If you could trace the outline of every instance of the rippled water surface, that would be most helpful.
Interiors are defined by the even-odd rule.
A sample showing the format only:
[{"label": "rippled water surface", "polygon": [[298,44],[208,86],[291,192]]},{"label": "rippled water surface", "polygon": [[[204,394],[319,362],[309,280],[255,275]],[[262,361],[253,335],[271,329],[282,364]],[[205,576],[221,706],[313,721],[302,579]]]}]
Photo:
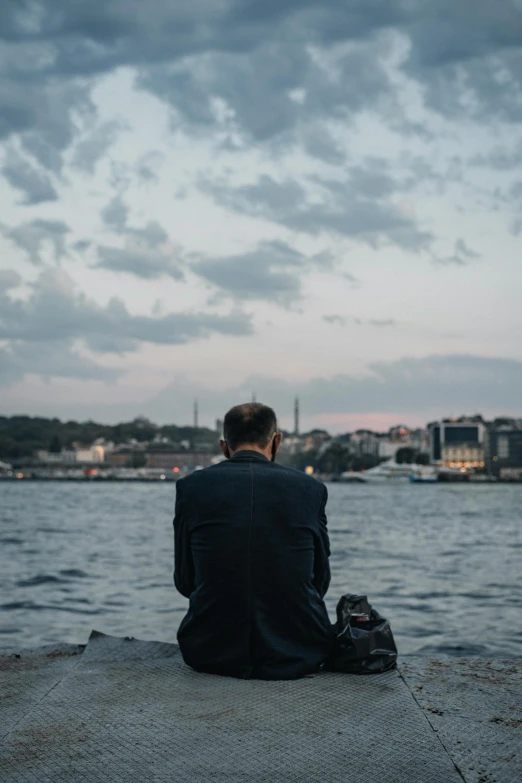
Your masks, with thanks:
[{"label": "rippled water surface", "polygon": [[[343,593],[367,593],[376,607],[391,620],[400,652],[439,652],[486,655],[522,655],[522,486],[410,485],[333,485],[329,485],[328,515],[332,553],[332,580],[327,603],[333,620],[337,598]],[[176,593],[172,582],[173,560],[172,520],[175,490],[173,485],[147,484],[6,483],[0,483],[0,611],[0,647],[34,646],[61,641],[85,643],[92,628],[112,634],[173,642],[188,602]]]}]

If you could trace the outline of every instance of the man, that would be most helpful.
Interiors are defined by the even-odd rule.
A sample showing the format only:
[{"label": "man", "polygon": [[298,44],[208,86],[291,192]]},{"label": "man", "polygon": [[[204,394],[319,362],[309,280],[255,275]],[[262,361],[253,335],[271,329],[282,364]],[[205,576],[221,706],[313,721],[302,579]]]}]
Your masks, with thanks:
[{"label": "man", "polygon": [[317,671],[328,656],[332,642],[333,632],[323,600],[330,581],[328,537],[325,510],[328,492],[323,484],[300,472],[274,464],[274,459],[281,442],[274,411],[258,402],[235,406],[226,414],[221,449],[227,460],[176,482],[175,540],[175,584],[180,593],[190,599],[189,609],[179,628],[178,639],[185,663],[199,671],[244,678],[275,679],[293,679]]}]

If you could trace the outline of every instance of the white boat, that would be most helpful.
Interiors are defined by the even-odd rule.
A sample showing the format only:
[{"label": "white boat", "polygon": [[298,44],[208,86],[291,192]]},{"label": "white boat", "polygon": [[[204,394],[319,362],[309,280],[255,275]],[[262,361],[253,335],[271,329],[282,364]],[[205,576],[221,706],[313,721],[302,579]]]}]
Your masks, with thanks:
[{"label": "white boat", "polygon": [[410,483],[438,483],[438,474],[434,471],[424,471],[418,474],[410,474],[408,478],[409,478]]},{"label": "white boat", "polygon": [[410,476],[416,476],[421,475],[423,471],[426,471],[426,467],[417,464],[403,463],[398,463],[392,458],[374,467],[365,471],[363,475],[368,482],[380,482],[401,481],[406,482],[410,480]]},{"label": "white boat", "polygon": [[360,472],[354,471],[347,471],[340,474],[340,481],[343,483],[366,483],[367,481],[365,474]]}]

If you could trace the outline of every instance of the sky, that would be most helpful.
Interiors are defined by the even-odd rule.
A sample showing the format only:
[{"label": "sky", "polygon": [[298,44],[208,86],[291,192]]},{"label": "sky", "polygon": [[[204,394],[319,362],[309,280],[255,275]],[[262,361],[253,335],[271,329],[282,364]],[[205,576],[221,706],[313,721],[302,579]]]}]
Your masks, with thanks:
[{"label": "sky", "polygon": [[274,406],[282,426],[291,427],[294,397],[299,394],[303,427],[325,427],[335,433],[367,426],[381,431],[398,422],[415,426],[440,417],[474,413],[522,415],[522,0],[327,0],[319,4],[303,0],[148,0],[4,0],[0,6],[0,412],[115,422],[143,414],[159,422],[191,423],[194,398],[199,399],[200,423],[211,426],[232,405],[253,398]]}]

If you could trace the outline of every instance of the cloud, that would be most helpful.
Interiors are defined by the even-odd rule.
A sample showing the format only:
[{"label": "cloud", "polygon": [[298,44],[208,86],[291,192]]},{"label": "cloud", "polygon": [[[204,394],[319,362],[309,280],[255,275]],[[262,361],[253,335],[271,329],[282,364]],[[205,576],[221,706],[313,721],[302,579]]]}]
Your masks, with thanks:
[{"label": "cloud", "polygon": [[385,318],[381,319],[377,318],[363,319],[357,317],[351,318],[335,314],[323,316],[323,320],[329,323],[344,326],[350,321],[360,326],[363,325],[368,325],[383,328],[395,326],[397,323],[393,318]]},{"label": "cloud", "polygon": [[335,324],[342,326],[346,324],[347,319],[343,316],[336,314],[332,314],[328,315],[324,315],[323,320],[328,323]]},{"label": "cloud", "polygon": [[164,228],[160,224],[155,221],[149,221],[144,227],[140,228],[127,227],[125,231],[126,235],[133,238],[137,241],[144,243],[150,248],[155,248],[160,246],[168,240],[168,235]]},{"label": "cloud", "polygon": [[[164,102],[154,119],[170,116],[172,139],[160,132],[148,138],[146,122],[137,121],[133,141],[116,149],[110,182],[117,195],[103,212],[104,234],[88,234],[93,246],[88,261],[97,264],[96,276],[122,288],[130,281],[102,274],[102,268],[152,281],[179,277],[191,268],[223,297],[237,301],[254,297],[286,304],[300,297],[299,274],[320,262],[303,256],[293,265],[291,254],[279,257],[268,247],[243,246],[222,259],[185,256],[158,223],[145,223],[136,208],[155,175],[162,179],[157,192],[168,199],[168,177],[178,190],[187,186],[173,175],[172,150],[188,136],[197,140],[186,162],[225,179],[205,185],[207,193],[232,211],[259,218],[266,237],[266,220],[300,235],[300,248],[322,234],[378,248],[392,244],[404,251],[425,252],[440,263],[472,266],[481,232],[470,233],[469,245],[453,236],[436,259],[432,226],[452,227],[453,197],[472,209],[471,185],[464,182],[474,152],[476,164],[506,172],[522,162],[516,129],[505,125],[522,121],[521,0],[492,3],[488,0],[389,0],[352,0],[259,2],[194,0],[188,4],[151,0],[146,5],[135,0],[24,0],[0,3],[0,140],[9,140],[1,162],[19,200],[45,219],[24,221],[7,232],[34,264],[63,259],[70,243],[87,236],[91,224],[81,217],[77,236],[47,211],[56,194],[72,199],[62,207],[70,212],[80,189],[91,206],[100,198],[108,173],[98,165],[96,182],[86,182],[82,174],[95,172],[99,160],[109,158],[121,124],[103,121],[124,110],[131,118],[144,102],[154,107],[157,102],[139,96],[131,107],[131,82]],[[98,352],[132,350],[145,333],[179,328],[156,315],[141,324],[115,299],[111,305],[94,305],[73,292],[67,298],[75,319],[99,319],[102,327],[84,331]],[[448,181],[460,184],[444,203],[423,200],[416,213],[413,194],[406,205],[403,191],[443,189]],[[205,316],[216,318],[213,308],[179,322],[180,339],[198,339]],[[12,298],[14,325],[21,330],[21,313],[41,301],[42,282],[26,301]],[[164,165],[157,152],[140,155],[158,140],[167,153]],[[472,170],[478,190],[484,192],[487,172]],[[488,154],[488,140],[498,128],[498,147]],[[513,211],[511,229],[519,233],[522,224]],[[509,188],[498,184],[505,205],[509,203]],[[141,184],[140,191],[125,196],[123,188]],[[407,148],[412,162],[409,169],[400,151]],[[235,168],[243,180],[226,179]],[[96,116],[95,99],[104,115]],[[124,84],[124,94],[111,92]],[[374,160],[362,158],[371,149]],[[385,162],[397,159],[397,169]]]},{"label": "cloud", "polygon": [[97,403],[68,405],[63,399],[58,405],[47,402],[45,408],[49,415],[68,415],[100,418],[104,421],[111,422],[143,414],[158,422],[186,421],[189,414],[188,400],[197,398],[206,420],[221,417],[232,405],[250,400],[254,388],[258,400],[275,408],[277,415],[290,417],[295,396],[299,396],[302,416],[309,421],[315,417],[332,417],[345,415],[352,421],[367,414],[379,414],[379,418],[414,418],[426,421],[454,415],[481,413],[491,417],[502,414],[519,415],[522,390],[522,361],[465,354],[451,354],[373,363],[366,375],[355,375],[350,372],[312,378],[307,381],[290,381],[266,375],[250,376],[227,388],[205,385],[178,374],[160,393],[136,403],[120,401],[116,404]]},{"label": "cloud", "polygon": [[22,282],[22,278],[18,273],[13,270],[0,270],[0,292],[5,292],[11,289],[19,287]]},{"label": "cloud", "polygon": [[101,213],[102,220],[109,226],[113,227],[122,232],[126,225],[129,211],[127,206],[124,202],[121,194],[117,194],[106,206]]},{"label": "cloud", "polygon": [[93,174],[95,170],[97,162],[102,158],[116,140],[118,133],[122,128],[122,124],[114,122],[106,122],[93,129],[83,138],[77,143],[73,154],[72,161],[73,166],[89,174]]},{"label": "cloud", "polygon": [[333,182],[320,178],[316,178],[318,183],[328,189],[334,189],[335,193],[343,192],[348,188],[360,197],[375,199],[382,199],[390,196],[399,188],[398,184],[389,172],[389,162],[383,158],[366,158],[363,163],[346,167],[350,178],[344,183]]},{"label": "cloud", "polygon": [[512,149],[508,149],[505,147],[496,147],[485,154],[475,155],[470,158],[468,162],[470,166],[493,168],[499,171],[511,171],[518,167],[522,167],[522,143],[520,143]]},{"label": "cloud", "polygon": [[489,3],[485,0],[454,3],[449,0],[431,0],[422,11],[420,5],[408,30],[411,46],[406,66],[407,71],[425,86],[427,103],[446,117],[465,116],[486,120],[490,117],[519,122],[522,118],[522,49],[521,45],[522,9],[518,0],[508,0],[503,3]]},{"label": "cloud", "polygon": [[346,158],[346,154],[332,136],[325,123],[315,123],[314,125],[304,128],[300,140],[306,153],[312,157],[331,165],[336,166],[343,164]]},{"label": "cloud", "polygon": [[[78,130],[78,117],[86,118],[96,113],[90,98],[90,90],[92,85],[66,74],[50,76],[46,66],[53,60],[54,44],[50,41],[45,43],[37,41],[37,36],[29,35],[29,40],[24,42],[18,34],[6,41],[6,35],[0,19],[0,68],[2,75],[0,82],[0,140],[17,135],[23,150],[31,154],[41,166],[58,173],[61,169],[64,152],[71,144]],[[2,7],[6,16],[21,11],[24,18],[19,20],[21,27],[27,28],[27,19],[30,14],[25,3],[19,3],[17,10],[12,2],[5,12],[6,3]],[[39,13],[45,15],[49,9],[33,7],[35,20]]]},{"label": "cloud", "polygon": [[462,238],[458,238],[455,245],[456,252],[460,254],[463,257],[472,260],[480,258],[480,254],[468,247],[464,240]]},{"label": "cloud", "polygon": [[459,266],[464,266],[470,261],[480,258],[480,254],[469,248],[463,239],[460,238],[455,241],[454,251],[452,255],[446,257],[432,256],[434,262],[443,265],[449,265],[453,264]]},{"label": "cloud", "polygon": [[396,320],[389,318],[384,319],[368,319],[367,322],[370,325],[378,327],[390,327],[396,325]]},{"label": "cloud", "polygon": [[42,344],[64,341],[82,341],[94,351],[121,353],[137,349],[141,341],[161,345],[176,345],[206,338],[215,333],[236,336],[249,335],[252,331],[251,318],[238,310],[226,315],[220,315],[209,312],[172,313],[157,317],[130,314],[121,300],[113,298],[103,307],[76,291],[72,279],[59,269],[46,269],[34,285],[30,297],[26,300],[17,300],[4,293],[0,295],[0,340],[21,341],[36,344]]},{"label": "cloud", "polygon": [[262,242],[255,250],[233,256],[202,260],[192,266],[194,272],[219,289],[221,293],[238,300],[265,300],[279,303],[283,305],[288,304],[300,298],[301,290],[299,277],[310,262],[308,258],[283,242],[275,240]]},{"label": "cloud", "polygon": [[169,251],[152,250],[149,246],[139,242],[127,242],[125,248],[120,248],[108,246],[98,246],[97,251],[99,260],[95,267],[104,269],[114,272],[120,272],[134,275],[145,280],[151,280],[166,276],[179,280],[183,279],[183,273],[176,255]]},{"label": "cloud", "polygon": [[310,412],[348,412],[394,411],[399,412],[438,410],[442,412],[473,411],[494,407],[499,410],[517,407],[522,389],[522,361],[466,355],[446,355],[421,358],[406,358],[393,362],[377,362],[370,365],[370,375],[360,378],[347,375],[340,375],[330,379],[314,379],[303,385],[299,392],[302,403]]},{"label": "cloud", "polygon": [[[430,107],[446,116],[466,116],[520,121],[522,114],[521,85],[521,8],[518,0],[493,3],[488,0],[430,0],[426,2],[338,0],[320,4],[306,0],[259,4],[225,0],[219,3],[197,0],[188,5],[152,0],[145,6],[137,0],[55,0],[51,6],[42,0],[35,0],[29,8],[26,2],[3,4],[0,27],[3,44],[0,59],[4,80],[0,90],[0,136],[21,132],[24,145],[38,148],[39,162],[56,165],[61,151],[70,143],[76,131],[70,111],[73,106],[89,110],[88,91],[95,77],[127,65],[137,69],[141,85],[170,104],[181,121],[212,129],[223,123],[223,112],[215,111],[215,98],[226,108],[227,121],[246,136],[260,142],[332,118],[348,118],[366,108],[397,114],[396,83],[390,76],[390,57],[400,40],[402,56],[394,65],[420,86]],[[312,134],[308,143],[310,153],[335,158],[335,144],[314,143]]]},{"label": "cloud", "polygon": [[178,280],[184,278],[184,270],[188,269],[218,290],[217,299],[228,297],[238,301],[249,300],[265,300],[286,305],[300,298],[301,294],[300,275],[314,266],[331,267],[332,260],[328,252],[307,257],[285,243],[277,240],[261,242],[254,250],[231,256],[211,258],[202,258],[192,254],[189,259],[180,247],[174,249],[168,242],[168,236],[159,224],[152,222],[141,228],[132,228],[122,224],[126,215],[119,200],[114,200],[105,211],[106,222],[118,223],[119,233],[125,237],[125,248],[120,248],[102,245],[97,248],[99,262],[94,266],[112,271],[129,273],[149,281],[166,275]]},{"label": "cloud", "polygon": [[[383,1],[337,0],[319,4],[306,0],[289,0],[263,5],[232,0],[212,4],[205,0],[180,5],[163,0],[150,0],[146,8],[136,0],[56,0],[51,4],[38,0],[31,3],[3,3],[0,29],[0,139],[17,135],[21,149],[33,157],[8,164],[5,176],[23,193],[24,203],[33,204],[56,198],[55,183],[33,163],[60,174],[66,149],[72,148],[71,165],[91,174],[120,131],[119,123],[96,124],[96,110],[90,95],[100,76],[130,67],[138,87],[154,95],[170,108],[173,129],[207,136],[218,149],[237,150],[257,146],[278,159],[283,152],[303,153],[336,168],[349,161],[349,133],[359,119],[371,117],[390,129],[428,139],[427,118],[418,119],[411,96],[417,95],[419,104],[450,120],[470,118],[481,123],[522,121],[522,48],[520,35],[522,12],[519,0],[471,0]],[[366,226],[373,216],[381,229],[370,231],[371,241],[391,241],[401,247],[419,250],[430,241],[426,232],[400,223],[393,207],[382,202],[383,191],[370,193],[368,177],[350,202],[350,213]],[[342,221],[331,209],[310,211],[311,225],[343,234]],[[134,171],[143,183],[155,177],[154,167],[144,161]],[[352,170],[350,183],[356,183],[356,172]],[[286,216],[291,224],[300,216]]]},{"label": "cloud", "polygon": [[[519,411],[522,391],[522,362],[508,359],[455,354],[429,356],[422,358],[405,358],[392,362],[377,362],[370,365],[368,375],[356,376],[348,373],[327,377],[318,377],[302,382],[288,382],[276,377],[262,376],[250,376],[236,386],[221,390],[206,388],[186,382],[186,395],[197,396],[201,403],[217,415],[238,402],[250,399],[252,389],[256,390],[258,400],[274,406],[276,411],[289,410],[291,402],[297,393],[303,415],[384,413],[424,415],[428,417],[488,411],[498,413]],[[140,408],[148,415],[163,420],[172,420],[172,401],[180,385],[177,380],[175,385],[169,386]]]},{"label": "cloud", "polygon": [[[324,49],[321,57],[316,57],[298,34],[294,40],[286,36],[282,41],[276,21],[276,27],[244,49],[210,49],[203,57],[198,54],[170,64],[159,63],[140,71],[139,85],[155,94],[173,107],[179,122],[204,128],[226,127],[239,133],[246,141],[267,142],[286,134],[290,140],[295,130],[302,134],[309,153],[332,163],[338,162],[345,157],[324,127],[325,118],[350,120],[361,110],[377,102],[379,98],[393,89],[385,63],[389,48],[385,41],[366,40],[363,46],[353,42],[349,50]],[[310,28],[301,31],[313,41],[315,36]],[[216,110],[215,98],[219,99],[226,112]],[[299,21],[294,18],[297,33]]]},{"label": "cloud", "polygon": [[23,195],[22,205],[34,205],[44,202],[57,200],[58,196],[57,192],[51,181],[49,174],[39,169],[26,158],[10,148],[7,153],[2,168],[2,172],[5,178],[13,188],[21,191]]},{"label": "cloud", "polygon": [[3,234],[21,248],[28,256],[30,261],[37,266],[43,263],[42,252],[47,245],[51,246],[54,260],[60,260],[66,253],[66,238],[70,231],[68,225],[62,221],[36,219],[13,227],[1,226]]},{"label": "cloud", "polygon": [[159,169],[165,157],[160,153],[156,151],[151,151],[141,156],[136,165],[136,173],[141,183],[157,181],[158,177]]},{"label": "cloud", "polygon": [[[295,180],[278,181],[265,174],[254,184],[235,187],[207,182],[202,182],[201,187],[219,203],[233,210],[255,217],[261,217],[283,225],[294,230],[315,235],[330,233],[349,237],[375,247],[385,242],[395,244],[406,250],[417,252],[429,248],[433,238],[428,232],[421,231],[412,220],[386,198],[391,189],[391,180],[385,175],[376,174],[372,165],[366,177],[361,167],[352,171],[355,187],[350,180],[341,182],[314,178],[307,189]],[[377,197],[378,183],[382,185],[383,192]]]},{"label": "cloud", "polygon": [[99,380],[110,382],[115,380],[122,375],[121,371],[114,368],[103,366],[80,354],[72,349],[70,343],[66,340],[58,340],[40,344],[17,342],[13,343],[9,348],[0,348],[0,386],[8,386],[22,379],[28,374],[37,375],[45,379],[58,378],[70,378],[84,380]]},{"label": "cloud", "polygon": [[121,194],[117,194],[101,212],[103,222],[124,239],[124,248],[105,245],[97,245],[98,262],[94,267],[133,275],[146,280],[158,279],[163,276],[168,276],[178,280],[183,279],[184,254],[181,248],[172,246],[167,233],[157,221],[151,221],[141,228],[136,228],[128,225],[129,210],[123,199]]}]

